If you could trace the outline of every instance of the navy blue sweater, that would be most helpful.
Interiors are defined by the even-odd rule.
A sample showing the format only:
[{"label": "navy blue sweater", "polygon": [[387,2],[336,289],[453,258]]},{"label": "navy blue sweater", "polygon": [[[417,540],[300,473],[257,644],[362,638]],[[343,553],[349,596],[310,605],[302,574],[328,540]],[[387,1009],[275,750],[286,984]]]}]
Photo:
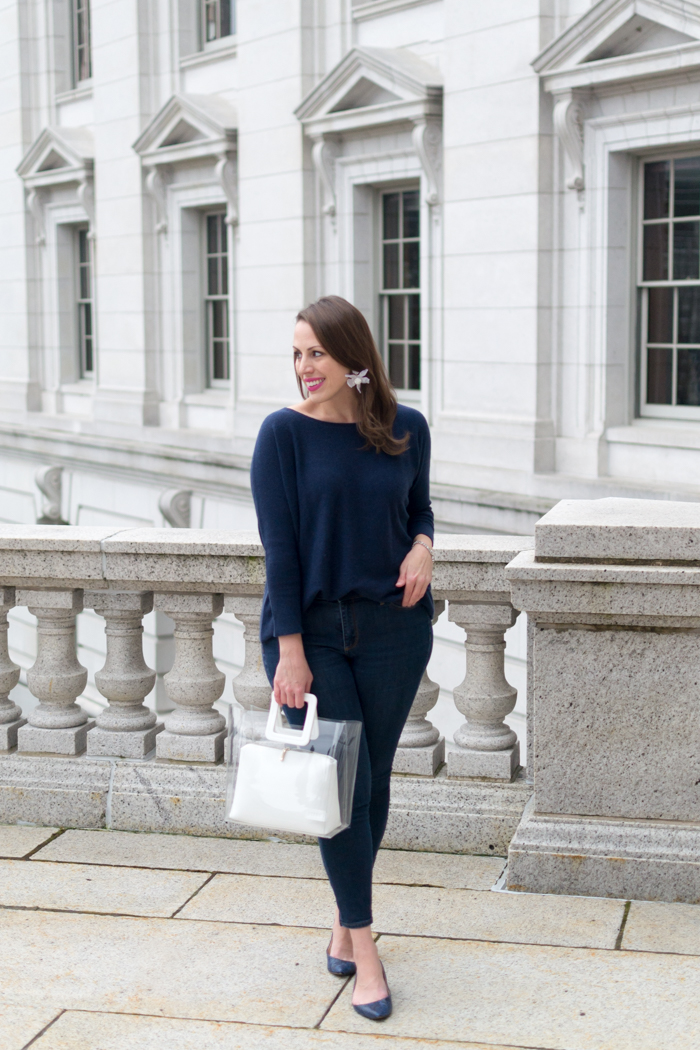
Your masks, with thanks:
[{"label": "navy blue sweater", "polygon": [[[253,454],[251,481],[261,538],[266,554],[267,581],[261,620],[261,640],[302,632],[302,614],[316,598],[335,600],[353,594],[380,602],[401,603],[403,588],[396,588],[400,566],[417,534],[433,535],[433,518],[429,495],[430,435],[428,425],[421,412],[399,405],[394,428],[396,438],[410,432],[410,446],[398,457],[364,448],[365,441],[355,425],[321,421],[287,408],[272,413],[262,424]],[[421,602],[433,613],[433,603],[429,588]]]}]

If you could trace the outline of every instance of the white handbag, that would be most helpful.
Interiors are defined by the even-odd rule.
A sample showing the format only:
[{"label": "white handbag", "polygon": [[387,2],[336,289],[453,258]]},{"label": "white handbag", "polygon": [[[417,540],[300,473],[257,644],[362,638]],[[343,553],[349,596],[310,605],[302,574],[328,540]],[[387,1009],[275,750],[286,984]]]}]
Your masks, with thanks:
[{"label": "white handbag", "polygon": [[280,707],[272,697],[265,735],[267,740],[287,744],[283,749],[261,742],[249,741],[240,747],[233,798],[227,818],[237,823],[319,837],[329,836],[342,827],[339,801],[338,764],[334,757],[311,750],[301,750],[318,737],[317,698],[312,694],[305,694],[307,709],[303,730],[282,728]]}]

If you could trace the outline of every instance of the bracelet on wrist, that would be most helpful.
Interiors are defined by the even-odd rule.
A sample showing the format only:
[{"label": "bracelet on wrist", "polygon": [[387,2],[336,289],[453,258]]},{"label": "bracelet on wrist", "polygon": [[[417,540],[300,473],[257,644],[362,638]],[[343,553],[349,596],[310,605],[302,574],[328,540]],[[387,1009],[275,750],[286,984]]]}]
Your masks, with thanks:
[{"label": "bracelet on wrist", "polygon": [[425,542],[417,539],[412,544],[412,550],[415,546],[419,545],[423,546],[428,552],[433,560],[434,557],[432,547],[428,546]]}]

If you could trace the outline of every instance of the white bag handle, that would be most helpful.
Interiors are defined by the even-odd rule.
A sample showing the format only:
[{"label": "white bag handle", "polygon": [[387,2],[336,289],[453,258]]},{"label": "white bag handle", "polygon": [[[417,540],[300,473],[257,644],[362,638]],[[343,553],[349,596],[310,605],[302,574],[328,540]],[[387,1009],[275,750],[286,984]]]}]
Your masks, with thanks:
[{"label": "white bag handle", "polygon": [[281,720],[281,706],[275,701],[274,692],[271,696],[271,703],[265,735],[268,740],[291,744],[295,746],[304,747],[313,739],[317,739],[319,735],[319,730],[317,714],[317,697],[313,694],[304,694],[304,699],[307,705],[307,709],[304,724],[301,730],[294,728],[284,729]]}]

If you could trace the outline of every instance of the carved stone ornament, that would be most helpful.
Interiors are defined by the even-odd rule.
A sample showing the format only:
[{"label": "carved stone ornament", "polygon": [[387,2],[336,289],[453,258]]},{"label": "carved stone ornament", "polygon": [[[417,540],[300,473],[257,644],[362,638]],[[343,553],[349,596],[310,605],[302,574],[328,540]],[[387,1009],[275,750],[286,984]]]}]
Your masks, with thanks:
[{"label": "carved stone ornament", "polygon": [[413,131],[413,144],[420,161],[426,180],[426,187],[425,200],[430,205],[435,205],[439,203],[440,195],[439,189],[442,169],[442,131],[441,124],[436,120],[420,120],[415,123]]},{"label": "carved stone ornament", "polygon": [[34,221],[35,233],[35,243],[40,246],[44,246],[46,241],[44,214],[44,200],[40,189],[32,188],[27,195],[27,205]]},{"label": "carved stone ornament", "polygon": [[335,182],[335,161],[339,152],[338,144],[331,140],[321,137],[314,141],[312,157],[315,168],[320,178],[325,202],[322,209],[324,214],[333,218],[336,214],[337,206]]},{"label": "carved stone ornament", "polygon": [[190,528],[191,512],[191,490],[172,489],[164,491],[159,498],[159,509],[170,526],[174,528]]},{"label": "carved stone ornament", "polygon": [[87,214],[89,227],[88,238],[92,240],[95,238],[95,205],[93,180],[87,177],[82,179],[78,185],[77,193],[78,199]]},{"label": "carved stone ornament", "polygon": [[565,150],[573,170],[573,175],[567,182],[567,187],[581,192],[585,187],[583,166],[584,144],[583,121],[583,112],[580,102],[573,93],[568,93],[557,100],[554,108],[553,119],[555,131]]},{"label": "carved stone ornament", "polygon": [[236,179],[235,166],[233,161],[227,153],[218,154],[218,159],[215,169],[215,175],[226,197],[227,205],[226,223],[230,226],[238,225],[238,213]]},{"label": "carved stone ornament", "polygon": [[47,524],[64,525],[69,524],[61,516],[62,476],[63,468],[59,466],[45,466],[36,470],[35,481],[42,495],[42,514],[36,524]]},{"label": "carved stone ornament", "polygon": [[153,165],[147,171],[145,186],[147,192],[153,201],[156,209],[156,232],[166,234],[168,230],[167,197],[166,180],[161,166]]}]

